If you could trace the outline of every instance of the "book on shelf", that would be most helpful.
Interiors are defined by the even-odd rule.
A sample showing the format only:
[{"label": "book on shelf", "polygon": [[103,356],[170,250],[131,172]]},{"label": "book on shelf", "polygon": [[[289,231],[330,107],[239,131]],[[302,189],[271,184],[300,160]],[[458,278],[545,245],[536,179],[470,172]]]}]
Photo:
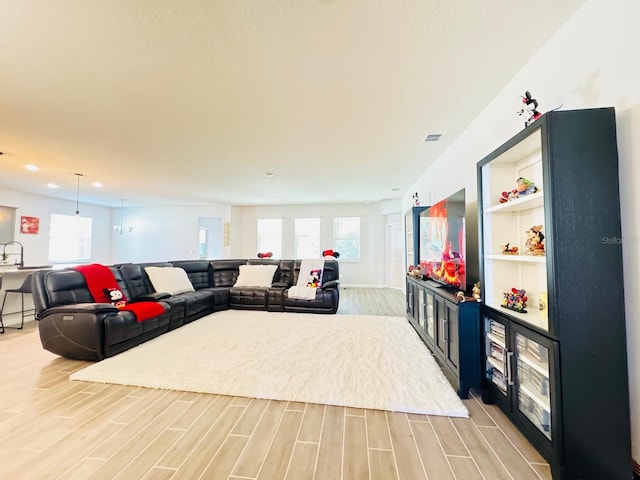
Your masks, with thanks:
[{"label": "book on shelf", "polygon": [[493,334],[501,338],[505,338],[505,326],[499,323],[492,320],[491,319],[489,326],[489,331]]}]

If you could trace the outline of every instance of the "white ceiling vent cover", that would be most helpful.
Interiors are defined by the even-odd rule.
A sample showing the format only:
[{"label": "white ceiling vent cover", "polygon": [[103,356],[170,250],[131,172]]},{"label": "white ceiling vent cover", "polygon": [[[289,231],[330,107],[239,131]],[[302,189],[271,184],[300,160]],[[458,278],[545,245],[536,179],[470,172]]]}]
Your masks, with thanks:
[{"label": "white ceiling vent cover", "polygon": [[430,133],[429,135],[428,133],[424,139],[424,143],[432,142],[436,142],[439,141],[444,134],[440,133]]}]

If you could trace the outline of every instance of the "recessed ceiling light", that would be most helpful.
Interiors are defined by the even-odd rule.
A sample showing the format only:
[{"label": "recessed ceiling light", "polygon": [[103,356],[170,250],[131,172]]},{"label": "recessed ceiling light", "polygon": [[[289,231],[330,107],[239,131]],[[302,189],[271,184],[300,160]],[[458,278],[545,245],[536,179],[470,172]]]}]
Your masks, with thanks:
[{"label": "recessed ceiling light", "polygon": [[47,186],[48,188],[53,189],[59,188],[59,186],[57,184],[53,183],[48,183]]},{"label": "recessed ceiling light", "polygon": [[268,172],[264,174],[266,176],[264,177],[271,178],[274,176],[274,173],[270,172]]},{"label": "recessed ceiling light", "polygon": [[97,188],[99,188],[103,187],[103,184],[99,182],[95,181],[97,182],[93,182],[92,185]]},{"label": "recessed ceiling light", "polygon": [[37,166],[32,164],[27,164],[29,165],[25,165],[25,169],[29,170],[34,172],[39,170],[39,166],[38,168]]}]

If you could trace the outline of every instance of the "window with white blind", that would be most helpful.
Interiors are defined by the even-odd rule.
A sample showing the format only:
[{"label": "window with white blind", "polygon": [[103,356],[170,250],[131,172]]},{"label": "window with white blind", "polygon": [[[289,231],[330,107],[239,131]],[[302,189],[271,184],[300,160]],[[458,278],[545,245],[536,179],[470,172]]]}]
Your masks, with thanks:
[{"label": "window with white blind", "polygon": [[85,217],[55,214],[51,214],[50,221],[49,246],[48,261],[52,263],[68,263],[85,262],[91,260],[92,226],[92,218]]},{"label": "window with white blind", "polygon": [[318,258],[321,256],[320,245],[320,218],[296,218],[294,223],[295,239],[295,250],[297,259],[310,258]]},{"label": "window with white blind", "polygon": [[261,253],[272,252],[274,258],[282,258],[282,221],[281,217],[276,219],[257,219],[257,253]]},{"label": "window with white blind", "polygon": [[340,260],[360,260],[360,217],[338,217],[334,219],[334,250],[340,253]]}]

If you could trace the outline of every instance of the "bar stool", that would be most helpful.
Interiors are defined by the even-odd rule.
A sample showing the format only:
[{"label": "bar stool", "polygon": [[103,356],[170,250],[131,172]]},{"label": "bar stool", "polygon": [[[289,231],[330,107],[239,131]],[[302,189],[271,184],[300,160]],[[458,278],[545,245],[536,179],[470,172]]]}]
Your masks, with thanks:
[{"label": "bar stool", "polygon": [[[0,308],[0,333],[4,333],[4,328],[9,328],[22,329],[24,325],[24,318],[31,315],[35,316],[35,308],[31,309],[25,310],[24,299],[25,294],[32,295],[32,275],[30,272],[25,278],[22,284],[19,288],[5,290],[2,305]],[[20,294],[21,296],[21,322],[19,327],[5,325],[2,318],[7,297],[9,293]]]}]

